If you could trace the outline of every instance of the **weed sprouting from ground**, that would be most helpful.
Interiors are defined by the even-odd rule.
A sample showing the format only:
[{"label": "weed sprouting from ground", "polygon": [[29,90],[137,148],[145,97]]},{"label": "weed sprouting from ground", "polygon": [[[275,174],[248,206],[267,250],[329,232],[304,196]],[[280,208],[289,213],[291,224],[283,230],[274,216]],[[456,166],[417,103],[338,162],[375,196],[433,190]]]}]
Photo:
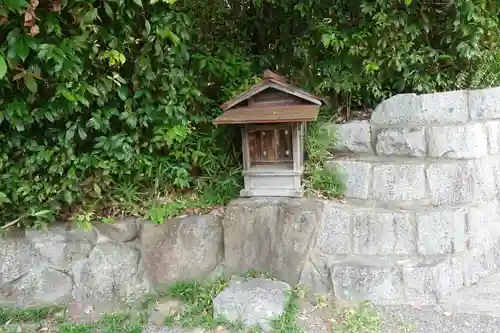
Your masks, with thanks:
[{"label": "weed sprouting from ground", "polygon": [[274,333],[301,333],[302,331],[297,322],[297,318],[299,311],[298,299],[302,297],[302,292],[300,288],[295,288],[290,291],[287,296],[287,303],[285,308],[285,312],[277,319],[272,321],[271,324]]},{"label": "weed sprouting from ground", "polygon": [[334,319],[332,324],[333,328],[333,332],[344,333],[373,333],[380,332],[383,323],[381,315],[371,303],[367,302],[363,302],[358,304],[341,307],[338,311],[338,316]]},{"label": "weed sprouting from ground", "polygon": [[166,318],[166,324],[169,326],[194,327],[201,327],[211,329],[221,325],[227,326],[231,324],[227,322],[213,317],[212,301],[214,297],[227,287],[228,283],[228,279],[219,279],[217,280],[201,282],[193,281],[183,281],[175,283],[167,288],[166,295],[184,302],[185,306],[185,311],[180,314],[175,314]]},{"label": "weed sprouting from ground", "polygon": [[141,333],[146,323],[146,316],[143,312],[106,314],[98,322],[92,323],[73,323],[64,320],[64,309],[57,307],[23,308],[10,308],[0,308],[0,332],[11,333],[31,333],[48,331],[48,332],[71,333]]},{"label": "weed sprouting from ground", "polygon": [[57,307],[49,307],[29,308],[25,308],[21,309],[8,307],[10,308],[0,308],[0,325],[4,325],[8,323],[37,322],[49,318],[58,312],[62,311],[62,309]]},{"label": "weed sprouting from ground", "polygon": [[326,163],[330,155],[329,151],[336,139],[334,130],[327,121],[318,121],[318,123],[312,125],[308,130],[308,134],[306,142],[306,146],[308,154],[308,160],[306,163],[306,171],[304,181],[307,193],[329,198],[340,197],[344,192],[346,187],[342,179],[342,175],[334,168]]}]

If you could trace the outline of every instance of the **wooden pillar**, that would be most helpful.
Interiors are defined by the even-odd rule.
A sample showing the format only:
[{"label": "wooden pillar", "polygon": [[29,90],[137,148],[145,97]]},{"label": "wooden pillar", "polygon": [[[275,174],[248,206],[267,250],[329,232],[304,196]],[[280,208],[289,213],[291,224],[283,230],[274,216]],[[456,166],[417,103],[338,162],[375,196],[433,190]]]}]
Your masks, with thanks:
[{"label": "wooden pillar", "polygon": [[245,171],[250,169],[250,160],[249,151],[248,130],[248,126],[246,125],[241,128],[242,146],[243,164],[243,168]]},{"label": "wooden pillar", "polygon": [[300,128],[300,123],[294,123],[292,126],[292,138],[293,160],[293,170],[296,171],[301,171],[301,163],[302,157],[301,150],[302,152],[301,146],[301,142],[300,137],[301,133]]}]

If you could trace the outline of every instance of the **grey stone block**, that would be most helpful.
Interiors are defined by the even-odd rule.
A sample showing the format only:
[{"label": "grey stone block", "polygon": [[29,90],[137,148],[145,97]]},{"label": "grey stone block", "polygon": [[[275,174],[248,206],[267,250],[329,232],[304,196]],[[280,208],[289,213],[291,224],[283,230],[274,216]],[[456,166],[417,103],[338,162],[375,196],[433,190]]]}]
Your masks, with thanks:
[{"label": "grey stone block", "polygon": [[442,158],[463,159],[466,158],[479,158],[487,155],[487,139],[483,124],[475,123],[477,124],[467,124],[459,126],[448,126],[432,127],[428,128],[429,156],[433,157]]},{"label": "grey stone block", "polygon": [[323,211],[324,220],[322,225],[318,231],[317,234],[316,244],[318,249],[321,253],[329,255],[342,254],[351,254],[351,226],[352,214],[346,206],[346,209],[342,209],[330,202],[326,201]]},{"label": "grey stone block", "polygon": [[496,87],[492,88],[477,90],[472,90],[468,92],[469,96],[469,103],[470,115],[471,119],[491,119],[500,118],[500,87]]},{"label": "grey stone block", "polygon": [[45,260],[58,269],[65,270],[69,268],[74,262],[88,257],[97,242],[97,233],[93,230],[87,232],[81,228],[75,229],[70,229],[68,225],[52,227],[51,229],[44,231],[32,229],[26,231],[26,238],[31,241],[32,246],[38,250]]},{"label": "grey stone block", "polygon": [[332,292],[331,287],[331,282],[329,279],[329,273],[328,269],[324,263],[318,260],[312,258],[307,261],[302,270],[300,279],[299,284],[305,287],[308,291],[314,295],[319,295],[324,296],[328,295]]},{"label": "grey stone block", "polygon": [[436,210],[428,210],[424,212],[416,214],[418,234],[418,250],[421,255],[433,255],[446,254],[454,252],[461,252],[465,250],[467,242],[466,229],[466,209],[438,209]]},{"label": "grey stone block", "polygon": [[336,159],[329,162],[325,165],[329,168],[334,168],[342,175],[344,183],[346,186],[345,196],[348,197],[360,199],[367,199],[368,197],[369,185],[371,177],[371,164],[367,162],[352,161],[345,159]]},{"label": "grey stone block", "polygon": [[13,301],[18,305],[34,307],[32,306],[57,305],[64,304],[70,300],[73,287],[72,279],[69,275],[46,266],[34,269],[12,283],[1,286],[0,299],[3,298],[1,294],[4,293],[9,301]]},{"label": "grey stone block", "polygon": [[371,139],[371,129],[370,122],[366,120],[362,120],[360,121],[352,121],[342,124],[335,124],[331,126],[335,134],[336,140],[333,147],[334,151],[342,152],[363,153],[373,154],[373,149]]},{"label": "grey stone block", "polygon": [[487,202],[482,202],[476,206],[469,208],[467,216],[468,224],[469,246],[471,248],[480,248],[486,246],[488,247],[493,245],[500,237],[500,210],[498,200]]},{"label": "grey stone block", "polygon": [[498,158],[494,157],[487,156],[487,157],[479,159],[469,161],[469,163],[474,170],[474,195],[475,199],[486,200],[490,200],[496,197],[498,190],[497,192],[498,177],[500,176],[499,169]]},{"label": "grey stone block", "polygon": [[[311,245],[315,240],[316,233],[324,216],[324,206],[327,202],[313,199],[269,198],[251,198],[236,200],[228,204],[222,221],[224,242],[224,260],[225,272],[239,274],[252,269],[263,272],[272,272],[273,276],[295,286],[299,279],[301,271],[307,259]],[[185,249],[188,253],[193,251]],[[198,246],[192,243],[194,248]]]},{"label": "grey stone block", "polygon": [[209,215],[201,215],[169,220],[159,226],[149,222],[142,224],[140,236],[140,244],[142,256],[149,275],[152,279],[154,284],[161,285],[184,279],[199,279],[204,278],[215,269],[222,255],[223,245],[223,239],[221,223],[217,218]]},{"label": "grey stone block", "polygon": [[401,255],[414,253],[416,249],[414,229],[411,219],[410,213],[366,211],[368,212],[355,212],[353,226],[354,252],[358,254],[373,255]]},{"label": "grey stone block", "polygon": [[419,123],[422,112],[421,97],[415,94],[400,94],[391,97],[381,102],[374,111],[371,117],[372,122],[383,125],[403,124],[412,123]]},{"label": "grey stone block", "polygon": [[[122,243],[104,242],[96,245],[86,260],[81,260],[72,267],[71,271],[74,283],[72,294],[72,301],[68,309],[70,316],[79,316],[88,314],[92,317],[101,313],[114,310],[115,306],[124,300],[130,301],[139,299],[153,290],[142,263],[139,251]],[[84,309],[93,308],[92,313],[87,313]]]},{"label": "grey stone block", "polygon": [[29,272],[33,268],[38,266],[42,260],[42,257],[37,249],[24,238],[6,238],[4,239],[0,238],[0,285],[14,281]]},{"label": "grey stone block", "polygon": [[284,313],[287,299],[286,293],[290,291],[291,287],[284,282],[261,279],[239,279],[233,278],[229,283],[228,287],[219,294],[213,300],[213,310],[215,318],[223,318],[232,322],[241,321],[247,327],[259,327],[265,332],[272,332],[270,320],[276,319]]},{"label": "grey stone block", "polygon": [[462,288],[464,284],[463,264],[464,264],[463,260],[460,255],[458,256],[454,256],[445,260],[441,263],[436,266],[438,276],[436,292],[436,296],[440,299],[445,296],[453,292]]},{"label": "grey stone block", "polygon": [[402,279],[408,301],[414,304],[433,304],[444,296],[454,291],[461,289],[463,285],[463,261],[458,257],[451,257],[446,259],[436,260],[432,260],[428,262],[422,262],[416,265],[409,265],[402,268]]},{"label": "grey stone block", "polygon": [[488,150],[489,154],[496,154],[500,153],[500,121],[490,121],[485,124],[485,127],[487,132],[488,140]]},{"label": "grey stone block", "polygon": [[474,179],[474,168],[470,163],[457,161],[456,163],[439,163],[430,165],[426,171],[429,187],[431,197],[434,204],[460,204],[472,202],[474,198],[475,177]]},{"label": "grey stone block", "polygon": [[380,165],[374,166],[373,175],[374,178],[373,182],[372,195],[373,199],[381,201],[396,201],[417,200],[425,197],[426,188],[424,166],[423,164],[409,164],[407,165]]},{"label": "grey stone block", "polygon": [[107,237],[111,240],[119,242],[125,242],[130,241],[136,238],[138,234],[138,230],[135,218],[125,218],[113,223],[108,223],[98,222],[93,224],[94,228],[95,228],[103,235]]},{"label": "grey stone block", "polygon": [[462,259],[463,263],[463,267],[464,285],[468,287],[476,283],[483,278],[493,273],[496,268],[496,260],[498,259],[488,255],[489,248],[485,247],[483,248],[475,247],[469,251],[464,254]]},{"label": "grey stone block", "polygon": [[433,263],[434,265],[422,265],[403,267],[402,270],[402,277],[407,300],[413,304],[423,305],[428,304],[436,304],[436,295],[438,276],[438,271],[435,265],[438,263]]},{"label": "grey stone block", "polygon": [[378,155],[390,156],[392,155],[399,156],[422,157],[426,155],[425,127],[406,127],[404,128],[396,128],[382,129],[377,133],[376,150]]},{"label": "grey stone block", "polygon": [[331,276],[336,299],[352,302],[357,302],[367,300],[382,304],[393,304],[403,301],[403,293],[401,285],[401,278],[400,273],[396,267],[382,267],[365,265],[355,262],[334,265],[331,270]]},{"label": "grey stone block", "polygon": [[420,116],[420,121],[424,123],[437,123],[441,124],[456,123],[463,123],[467,122],[469,118],[467,91],[447,91],[449,92],[444,92],[421,95],[422,101],[422,112]]}]

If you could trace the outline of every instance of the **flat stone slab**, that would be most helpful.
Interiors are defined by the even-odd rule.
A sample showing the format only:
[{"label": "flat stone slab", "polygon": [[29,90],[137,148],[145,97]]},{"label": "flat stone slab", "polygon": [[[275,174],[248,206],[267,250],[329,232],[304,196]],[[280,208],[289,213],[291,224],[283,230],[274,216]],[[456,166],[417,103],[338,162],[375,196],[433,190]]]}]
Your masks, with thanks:
[{"label": "flat stone slab", "polygon": [[500,275],[498,273],[480,280],[477,284],[450,294],[441,301],[441,307],[447,311],[453,313],[457,312],[460,313],[479,314],[492,316],[500,318]]},{"label": "flat stone slab", "polygon": [[286,292],[292,290],[290,286],[284,282],[255,278],[242,279],[240,278],[234,278],[230,280],[228,287],[219,294],[213,300],[214,317],[219,318],[223,318],[232,322],[240,321],[247,327],[253,327],[258,326],[265,332],[271,332],[271,325],[270,321],[277,318],[283,314],[285,310],[287,299]]},{"label": "flat stone slab", "polygon": [[[446,314],[434,307],[417,308],[405,306],[399,306],[395,307],[386,307],[381,310],[384,318],[384,324],[381,333],[482,333],[496,333],[500,332],[500,319],[488,316],[473,314]],[[412,324],[413,329],[409,330],[405,329],[401,324]]]}]

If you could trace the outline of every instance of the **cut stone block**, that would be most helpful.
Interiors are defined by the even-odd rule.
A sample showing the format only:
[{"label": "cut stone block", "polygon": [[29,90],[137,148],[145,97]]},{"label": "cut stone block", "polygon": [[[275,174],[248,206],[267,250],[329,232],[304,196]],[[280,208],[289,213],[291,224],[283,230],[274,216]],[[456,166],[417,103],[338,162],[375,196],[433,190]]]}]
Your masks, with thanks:
[{"label": "cut stone block", "polygon": [[316,242],[318,250],[322,253],[327,255],[344,254],[351,254],[351,225],[352,213],[347,209],[342,209],[329,202],[325,201],[324,211],[324,221],[317,233],[317,238]]},{"label": "cut stone block", "polygon": [[372,195],[373,199],[381,201],[397,201],[418,200],[424,198],[426,193],[425,171],[424,164],[409,164],[407,165],[380,165],[374,166],[373,175],[374,179],[373,184]]},{"label": "cut stone block", "polygon": [[240,321],[248,328],[257,326],[266,332],[271,332],[271,320],[276,319],[284,313],[287,300],[287,294],[292,288],[284,282],[253,278],[245,279],[234,278],[230,280],[228,287],[219,294],[213,300],[214,318],[223,318],[231,322]]},{"label": "cut stone block", "polygon": [[495,87],[493,88],[484,89],[478,90],[472,90],[468,92],[469,96],[469,102],[470,116],[472,120],[479,119],[493,119],[500,118],[500,87]]},{"label": "cut stone block", "polygon": [[421,95],[422,99],[422,115],[421,120],[426,123],[438,123],[442,124],[453,123],[464,123],[468,121],[469,117],[467,91],[449,91],[447,92],[434,93]]},{"label": "cut stone block", "polygon": [[402,268],[402,277],[407,299],[414,304],[436,304],[436,295],[438,275],[438,271],[436,266],[431,264],[432,265],[421,265],[405,267]]},{"label": "cut stone block", "polygon": [[382,101],[376,108],[371,117],[372,122],[383,125],[403,124],[412,123],[418,123],[422,111],[421,104],[421,97],[415,94],[399,94]]},{"label": "cut stone block", "polygon": [[498,194],[497,187],[500,175],[500,166],[498,162],[498,157],[490,156],[482,158],[469,161],[469,163],[474,170],[474,198],[487,201],[494,199]]},{"label": "cut stone block", "polygon": [[440,124],[465,123],[469,118],[469,112],[467,106],[467,93],[464,91],[451,91],[447,92],[419,95],[413,94],[401,94],[393,96],[379,104],[373,113],[371,119],[374,123],[383,125],[406,124],[420,125],[433,123]]},{"label": "cut stone block", "polygon": [[94,223],[94,227],[103,235],[114,241],[121,242],[125,242],[130,241],[136,238],[138,234],[138,230],[135,218],[125,218],[113,223],[106,223],[100,222]]},{"label": "cut stone block", "polygon": [[371,129],[370,122],[366,120],[360,121],[352,121],[342,124],[335,124],[331,126],[335,134],[336,140],[333,147],[334,151],[342,152],[363,153],[373,154],[373,149],[371,139]]},{"label": "cut stone block", "polygon": [[0,299],[2,299],[1,293],[6,293],[8,301],[14,301],[16,305],[29,306],[60,305],[68,302],[71,298],[71,294],[73,287],[73,283],[71,277],[67,274],[48,267],[42,267],[30,271],[19,279],[11,283],[2,286],[2,290],[0,294]]},{"label": "cut stone block", "polygon": [[362,199],[367,199],[368,195],[371,169],[371,164],[366,162],[353,161],[345,159],[335,159],[327,163],[327,167],[336,169],[343,177],[344,184],[346,185],[346,190],[344,194],[347,197]]},{"label": "cut stone block", "polygon": [[486,246],[492,246],[497,241],[500,236],[500,212],[498,200],[487,202],[483,202],[476,206],[469,208],[467,217],[468,223],[469,244],[470,248],[478,248]]},{"label": "cut stone block", "polygon": [[466,158],[479,158],[487,155],[487,139],[483,124],[475,123],[477,124],[468,124],[460,126],[452,126],[430,127],[428,130],[429,156],[439,158],[465,159]]},{"label": "cut stone block", "polygon": [[417,213],[416,216],[418,232],[418,250],[421,255],[433,255],[446,254],[454,252],[461,252],[465,250],[467,242],[466,229],[466,213],[465,209],[442,209],[438,210],[429,210],[422,213]]},{"label": "cut stone block", "polygon": [[423,127],[410,127],[408,128],[393,128],[380,130],[377,134],[376,151],[378,155],[390,156],[392,155],[399,156],[422,157],[426,155],[425,128]]},{"label": "cut stone block", "polygon": [[485,126],[488,137],[488,150],[489,154],[496,154],[500,153],[500,121],[490,121],[485,124]]},{"label": "cut stone block", "polygon": [[354,252],[358,254],[373,255],[394,255],[415,253],[416,248],[414,230],[409,213],[387,212],[368,211],[366,212],[359,212],[354,215],[353,231],[354,243]]},{"label": "cut stone block", "polygon": [[396,303],[402,301],[403,295],[401,285],[401,279],[399,271],[394,267],[383,267],[364,265],[358,262],[352,262],[334,265],[331,270],[332,281],[336,298],[340,300],[351,302],[358,302],[366,300],[372,301],[378,303]]},{"label": "cut stone block", "polygon": [[471,164],[464,162],[458,162],[454,163],[431,164],[426,171],[431,197],[434,204],[460,204],[472,202],[474,198],[474,190],[475,184],[474,173],[474,169]]},{"label": "cut stone block", "polygon": [[494,248],[498,245],[488,247],[486,246],[481,248],[477,247],[473,248],[469,251],[463,254],[463,267],[464,285],[468,287],[475,284],[483,278],[493,273],[498,268],[498,250]]}]

